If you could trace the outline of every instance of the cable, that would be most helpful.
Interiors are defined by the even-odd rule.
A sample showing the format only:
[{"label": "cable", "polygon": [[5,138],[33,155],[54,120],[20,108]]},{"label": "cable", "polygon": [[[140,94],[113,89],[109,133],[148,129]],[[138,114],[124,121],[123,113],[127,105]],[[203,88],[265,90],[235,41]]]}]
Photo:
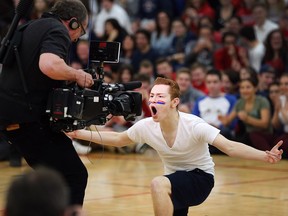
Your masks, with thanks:
[{"label": "cable", "polygon": [[[102,160],[104,156],[104,151],[105,151],[103,143],[102,145],[103,141],[103,140],[101,135],[97,127],[95,126],[97,125],[94,125],[95,129],[95,132],[96,130],[100,138],[100,143],[97,143],[102,146],[102,151],[100,155],[100,158],[97,160]],[[90,135],[90,140],[88,146],[92,148],[91,146],[92,142],[93,134],[92,135],[93,131],[91,130],[91,126],[89,127]],[[89,159],[88,149],[87,152],[87,158],[91,164],[94,164],[90,158]]]}]

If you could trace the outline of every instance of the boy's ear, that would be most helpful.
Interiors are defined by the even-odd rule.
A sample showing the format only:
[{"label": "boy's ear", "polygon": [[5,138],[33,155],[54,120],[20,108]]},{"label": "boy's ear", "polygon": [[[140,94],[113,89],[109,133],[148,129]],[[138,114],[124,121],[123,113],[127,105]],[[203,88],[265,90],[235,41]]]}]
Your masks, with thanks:
[{"label": "boy's ear", "polygon": [[172,100],[172,104],[171,104],[173,108],[176,108],[180,102],[180,99],[179,98],[175,98]]}]

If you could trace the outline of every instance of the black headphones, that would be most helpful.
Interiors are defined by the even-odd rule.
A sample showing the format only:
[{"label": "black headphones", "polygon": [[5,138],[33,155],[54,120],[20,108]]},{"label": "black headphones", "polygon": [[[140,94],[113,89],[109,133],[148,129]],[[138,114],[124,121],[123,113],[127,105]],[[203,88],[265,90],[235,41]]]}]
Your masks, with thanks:
[{"label": "black headphones", "polygon": [[[69,24],[68,24],[70,29],[75,30],[79,28],[80,26],[80,25],[77,19],[76,18],[72,18],[69,22]],[[58,15],[53,13],[53,12],[49,12],[44,14],[48,17],[54,17],[60,21],[63,19]]]},{"label": "black headphones", "polygon": [[70,29],[75,30],[79,28],[80,26],[80,25],[77,19],[76,18],[72,18],[69,23],[69,27]]}]

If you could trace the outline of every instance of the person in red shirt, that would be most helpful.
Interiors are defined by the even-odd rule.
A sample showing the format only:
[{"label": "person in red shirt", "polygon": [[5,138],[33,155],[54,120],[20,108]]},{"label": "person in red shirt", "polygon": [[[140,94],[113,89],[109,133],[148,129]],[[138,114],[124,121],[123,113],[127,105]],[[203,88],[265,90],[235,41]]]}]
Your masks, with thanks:
[{"label": "person in red shirt", "polygon": [[168,60],[165,58],[160,58],[158,59],[157,59],[156,63],[156,67],[157,75],[174,80],[176,80],[176,72],[174,72],[173,67],[169,60]]},{"label": "person in red shirt", "polygon": [[254,24],[254,20],[252,12],[253,5],[256,3],[256,0],[243,0],[242,3],[242,4],[238,9],[236,15],[240,17],[241,17],[242,21],[243,21],[243,25],[252,25]]},{"label": "person in red shirt", "polygon": [[232,69],[238,71],[244,66],[249,65],[249,63],[247,55],[247,51],[243,48],[237,45],[236,44],[237,40],[237,36],[235,33],[231,32],[225,32],[222,37],[222,40],[223,48],[218,49],[214,54],[214,67],[218,70],[225,71],[223,70]]},{"label": "person in red shirt", "polygon": [[208,94],[208,89],[206,88],[205,79],[206,74],[207,70],[206,66],[205,66],[202,64],[198,63],[194,63],[190,68],[191,78],[191,82],[193,87],[198,90],[204,93],[204,94]]},{"label": "person in red shirt", "polygon": [[206,0],[191,0],[188,2],[188,6],[191,6],[196,9],[197,12],[199,17],[206,16],[207,16],[212,19],[216,18],[215,17],[215,11],[213,9]]},{"label": "person in red shirt", "polygon": [[265,51],[266,49],[262,62],[264,64],[268,64],[272,66],[276,71],[276,79],[279,79],[282,74],[288,70],[287,62],[288,56],[288,46],[285,39],[283,34],[280,29],[278,29],[271,31],[268,35],[265,44]]}]

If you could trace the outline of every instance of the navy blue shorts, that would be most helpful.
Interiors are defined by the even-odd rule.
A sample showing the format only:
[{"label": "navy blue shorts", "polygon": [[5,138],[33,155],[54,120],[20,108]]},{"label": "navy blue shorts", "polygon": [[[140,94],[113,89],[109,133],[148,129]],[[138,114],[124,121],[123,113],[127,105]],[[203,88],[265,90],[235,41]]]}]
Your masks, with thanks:
[{"label": "navy blue shorts", "polygon": [[[200,204],[205,201],[214,186],[214,176],[199,169],[196,169],[191,171],[177,171],[169,175],[164,175],[169,179],[171,183],[171,187],[172,192],[171,197],[174,207],[174,211],[188,211],[189,206],[195,206]],[[176,215],[178,214],[173,214]],[[184,215],[186,214],[181,214]]]}]

